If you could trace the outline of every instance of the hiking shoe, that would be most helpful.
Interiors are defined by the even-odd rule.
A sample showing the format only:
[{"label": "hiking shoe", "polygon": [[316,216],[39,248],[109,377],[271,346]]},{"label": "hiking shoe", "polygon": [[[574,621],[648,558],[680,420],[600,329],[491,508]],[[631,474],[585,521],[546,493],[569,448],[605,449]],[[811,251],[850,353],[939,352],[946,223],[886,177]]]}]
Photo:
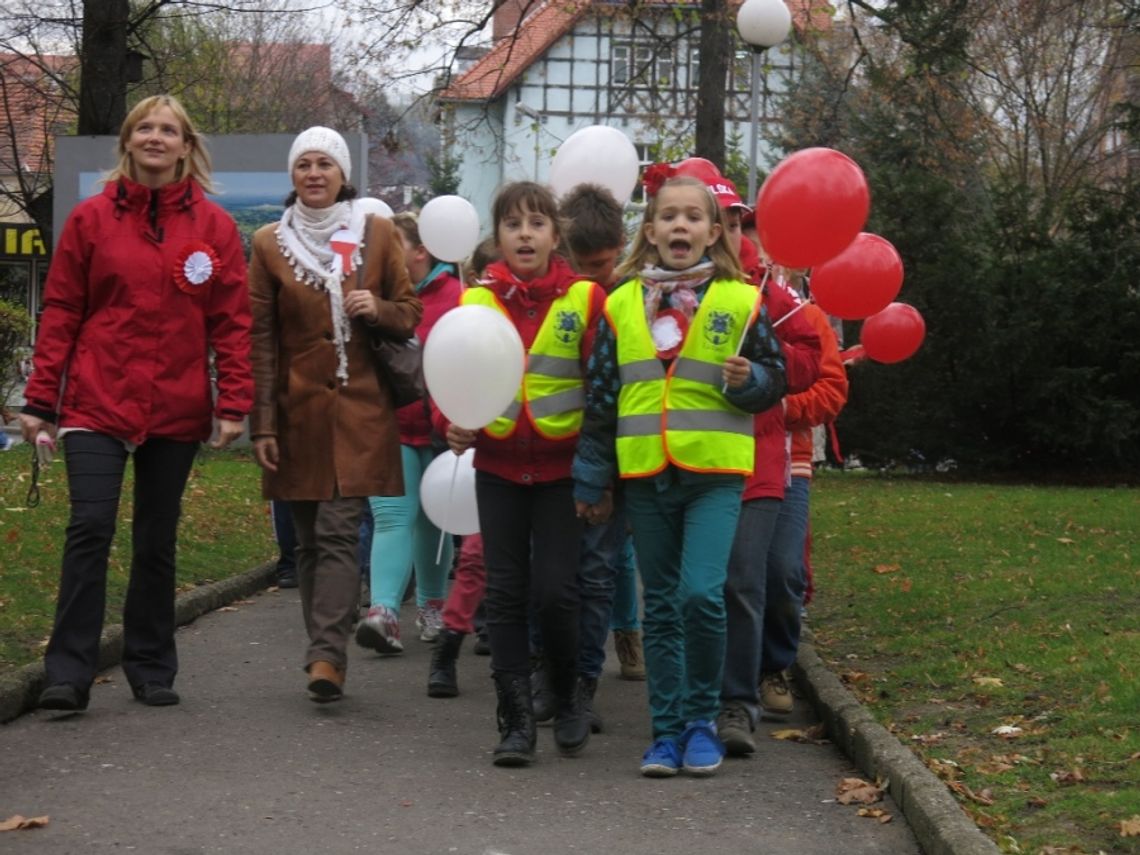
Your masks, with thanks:
[{"label": "hiking shoe", "polygon": [[725,753],[725,749],[716,732],[715,724],[706,720],[700,719],[690,723],[683,732],[679,741],[682,747],[682,768],[688,773],[695,776],[709,776],[714,774],[720,766]]},{"label": "hiking shoe", "polygon": [[488,637],[485,632],[476,633],[476,638],[473,647],[473,651],[476,655],[487,656],[491,655],[491,650]]},{"label": "hiking shoe", "polygon": [[681,752],[675,740],[666,738],[656,740],[645,752],[641,764],[640,769],[642,776],[657,778],[672,777],[677,774],[682,762]]},{"label": "hiking shoe", "polygon": [[47,686],[40,695],[37,704],[40,709],[68,712],[80,712],[87,709],[89,700],[89,693],[65,682]]},{"label": "hiking shoe", "polygon": [[620,675],[622,679],[633,681],[642,681],[646,680],[646,674],[641,631],[637,629],[619,629],[614,631],[614,646],[620,665]]},{"label": "hiking shoe", "polygon": [[444,600],[435,599],[427,601],[424,606],[419,607],[415,624],[420,633],[419,637],[421,641],[431,643],[438,637],[443,626],[442,615]]},{"label": "hiking shoe", "polygon": [[729,756],[740,757],[754,753],[756,749],[751,716],[746,706],[739,702],[727,702],[717,720],[717,733]]},{"label": "hiking shoe", "polygon": [[793,709],[793,698],[790,685],[785,671],[778,671],[762,675],[759,687],[760,701],[764,712],[770,715],[783,717],[791,713]]},{"label": "hiking shoe", "polygon": [[177,705],[180,701],[179,695],[173,688],[156,683],[146,683],[140,686],[132,686],[132,692],[135,699],[147,706],[164,706]]},{"label": "hiking shoe", "polygon": [[369,609],[367,617],[357,625],[355,639],[358,645],[385,655],[391,655],[403,652],[403,646],[400,640],[399,616],[393,609],[383,606],[374,606]]}]

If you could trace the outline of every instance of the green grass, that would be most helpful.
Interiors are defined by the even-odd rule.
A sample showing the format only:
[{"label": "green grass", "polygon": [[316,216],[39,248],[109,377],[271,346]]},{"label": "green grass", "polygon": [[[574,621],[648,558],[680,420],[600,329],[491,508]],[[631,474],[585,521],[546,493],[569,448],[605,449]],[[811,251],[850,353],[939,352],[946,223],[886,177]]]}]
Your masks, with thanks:
[{"label": "green grass", "polygon": [[[872,712],[944,779],[974,820],[1006,851],[1028,853],[1139,852],[1138,839],[1121,837],[1121,823],[1140,816],[1140,499],[1140,490],[993,485],[826,473],[812,487],[812,512],[817,595],[808,612],[820,653]],[[1003,725],[1021,729],[1006,739],[992,732]]]},{"label": "green grass", "polygon": [[[38,660],[51,629],[68,511],[67,485],[62,458],[51,464],[40,476],[41,504],[29,510],[25,503],[30,474],[30,460],[27,445],[0,455],[0,649],[0,672]],[[178,550],[178,586],[182,590],[237,574],[273,558],[276,553],[266,502],[261,499],[258,469],[247,452],[202,452],[196,462],[184,495]],[[119,623],[129,568],[133,480],[128,466],[108,575],[107,623]]]}]

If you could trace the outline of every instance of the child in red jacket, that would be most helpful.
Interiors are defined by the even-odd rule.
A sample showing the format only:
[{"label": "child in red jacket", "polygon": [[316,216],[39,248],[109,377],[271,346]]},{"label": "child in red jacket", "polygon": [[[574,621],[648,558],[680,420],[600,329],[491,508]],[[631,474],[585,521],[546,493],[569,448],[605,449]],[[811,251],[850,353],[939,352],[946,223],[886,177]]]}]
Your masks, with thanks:
[{"label": "child in red jacket", "polygon": [[546,669],[555,699],[554,739],[559,752],[568,757],[581,751],[591,732],[577,691],[578,605],[577,575],[582,523],[576,516],[570,473],[583,413],[585,367],[605,295],[597,284],[579,279],[565,260],[553,252],[561,239],[557,203],[548,189],[531,181],[505,185],[496,198],[492,212],[496,240],[503,259],[488,266],[482,283],[464,293],[463,304],[487,305],[503,313],[516,326],[527,352],[527,364],[516,402],[496,420],[477,433],[450,424],[445,431],[450,447],[458,454],[475,444],[476,490],[487,577],[486,611],[498,705],[500,739],[492,761],[499,766],[527,765],[533,761],[536,737],[529,675],[528,606],[533,592],[545,648]]}]

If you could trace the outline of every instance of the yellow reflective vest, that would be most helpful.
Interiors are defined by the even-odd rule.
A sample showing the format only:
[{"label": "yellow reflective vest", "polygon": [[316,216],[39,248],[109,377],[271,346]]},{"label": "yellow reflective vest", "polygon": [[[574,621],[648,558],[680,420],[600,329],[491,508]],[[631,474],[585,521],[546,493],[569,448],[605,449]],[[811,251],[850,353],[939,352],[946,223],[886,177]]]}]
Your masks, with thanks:
[{"label": "yellow reflective vest", "polygon": [[618,468],[622,478],[648,477],[662,471],[669,463],[696,472],[752,474],[754,462],[753,416],[732,405],[722,393],[724,361],[737,353],[741,341],[760,304],[757,288],[746,283],[727,279],[713,280],[693,318],[677,357],[666,371],[656,353],[645,312],[642,281],[635,278],[618,287],[605,301],[605,315],[615,335],[621,386],[617,404],[618,418],[616,445]]},{"label": "yellow reflective vest", "polygon": [[[515,398],[504,413],[484,429],[492,437],[505,440],[515,432],[520,413],[524,412],[538,434],[548,439],[561,439],[577,436],[582,423],[585,394],[584,374],[582,366],[582,338],[588,327],[592,293],[597,286],[592,282],[584,280],[572,284],[566,293],[552,302],[527,355],[523,378]],[[485,287],[471,287],[464,292],[461,303],[490,306],[510,318],[509,313],[492,291]]]}]

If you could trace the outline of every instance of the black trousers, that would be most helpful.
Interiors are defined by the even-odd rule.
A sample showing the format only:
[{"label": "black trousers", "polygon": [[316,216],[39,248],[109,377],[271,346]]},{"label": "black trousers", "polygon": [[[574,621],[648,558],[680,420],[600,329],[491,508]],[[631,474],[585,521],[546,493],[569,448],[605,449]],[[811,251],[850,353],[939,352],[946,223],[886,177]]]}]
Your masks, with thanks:
[{"label": "black trousers", "polygon": [[[99,669],[98,655],[106,602],[106,576],[128,453],[120,440],[104,435],[85,431],[67,433],[64,440],[71,506],[54,627],[45,657],[47,684],[68,683],[86,691]],[[181,499],[199,443],[154,438],[143,443],[133,452],[135,474],[130,575],[123,613],[124,639],[122,666],[131,687],[151,683],[172,686],[178,667],[175,640],[175,551]]]},{"label": "black trousers", "polygon": [[480,526],[483,537],[487,579],[485,604],[493,671],[524,675],[530,672],[528,626],[532,595],[544,644],[544,651],[554,691],[570,691],[576,674],[579,616],[579,594],[577,584],[582,523],[575,514],[571,479],[531,485],[518,484],[477,470],[476,489]]}]

